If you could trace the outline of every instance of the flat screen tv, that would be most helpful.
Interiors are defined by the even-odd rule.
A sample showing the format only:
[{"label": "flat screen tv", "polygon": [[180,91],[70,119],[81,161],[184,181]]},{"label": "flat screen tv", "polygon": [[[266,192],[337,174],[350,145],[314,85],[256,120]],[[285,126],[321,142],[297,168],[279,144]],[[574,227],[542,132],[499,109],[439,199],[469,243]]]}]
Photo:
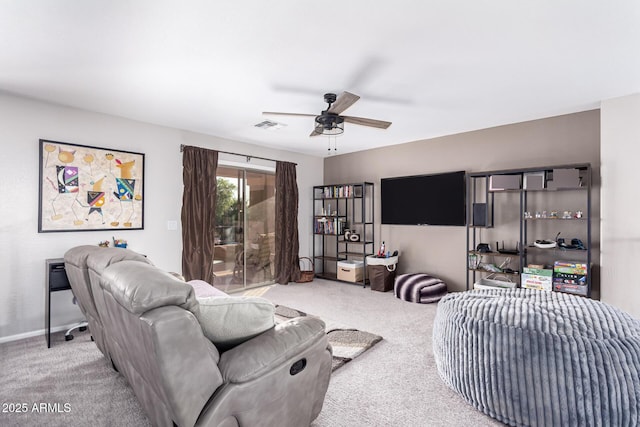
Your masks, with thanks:
[{"label": "flat screen tv", "polygon": [[435,225],[464,226],[466,222],[466,214],[465,171],[457,171],[448,173],[390,178],[381,179],[381,224],[410,225]]}]

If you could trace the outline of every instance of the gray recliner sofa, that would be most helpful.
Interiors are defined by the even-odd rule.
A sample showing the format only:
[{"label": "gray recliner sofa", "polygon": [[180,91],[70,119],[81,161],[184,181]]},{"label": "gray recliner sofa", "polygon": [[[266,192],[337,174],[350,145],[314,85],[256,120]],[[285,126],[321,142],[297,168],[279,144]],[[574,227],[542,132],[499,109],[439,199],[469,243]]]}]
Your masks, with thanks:
[{"label": "gray recliner sofa", "polygon": [[98,281],[100,290],[92,290],[109,355],[117,369],[127,380],[153,424],[159,426],[287,426],[296,427],[309,425],[321,411],[331,373],[331,351],[322,320],[310,316],[293,319],[270,328],[225,351],[221,350],[205,336],[199,315],[200,306],[193,287],[147,262],[119,259],[116,252],[116,259],[110,260],[108,252],[96,252],[87,256],[88,270],[93,282]]},{"label": "gray recliner sofa", "polygon": [[107,359],[111,361],[108,346],[108,340],[104,337],[105,333],[97,306],[102,303],[102,291],[99,284],[100,275],[105,268],[114,263],[126,260],[133,260],[145,263],[152,263],[146,257],[131,250],[120,248],[104,248],[93,245],[83,245],[69,249],[64,255],[65,269],[74,295],[82,312],[85,316],[92,336],[97,346]]},{"label": "gray recliner sofa", "polygon": [[89,255],[102,249],[97,246],[91,246],[87,245],[75,247],[67,251],[64,256],[65,268],[74,296],[81,311],[85,316],[93,338],[97,346],[104,354],[106,351],[104,341],[102,334],[102,326],[95,306],[92,289],[91,289],[87,264],[87,259]]}]

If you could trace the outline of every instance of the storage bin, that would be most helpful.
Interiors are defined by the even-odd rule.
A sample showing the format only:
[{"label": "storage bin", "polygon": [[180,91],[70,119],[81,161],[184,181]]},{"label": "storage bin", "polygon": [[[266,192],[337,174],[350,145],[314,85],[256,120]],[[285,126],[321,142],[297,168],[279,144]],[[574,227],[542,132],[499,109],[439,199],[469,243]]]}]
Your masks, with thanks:
[{"label": "storage bin", "polygon": [[367,256],[367,272],[371,289],[375,291],[386,292],[393,289],[396,275],[398,256],[394,256],[386,258],[380,258],[373,256]]},{"label": "storage bin", "polygon": [[363,280],[364,267],[364,263],[361,261],[345,260],[343,261],[338,261],[337,266],[337,279],[340,280],[352,282],[358,282]]},{"label": "storage bin", "polygon": [[493,279],[485,278],[481,278],[480,280],[474,283],[474,289],[491,289],[500,288],[505,289],[512,288],[516,287],[516,283],[507,281]]}]

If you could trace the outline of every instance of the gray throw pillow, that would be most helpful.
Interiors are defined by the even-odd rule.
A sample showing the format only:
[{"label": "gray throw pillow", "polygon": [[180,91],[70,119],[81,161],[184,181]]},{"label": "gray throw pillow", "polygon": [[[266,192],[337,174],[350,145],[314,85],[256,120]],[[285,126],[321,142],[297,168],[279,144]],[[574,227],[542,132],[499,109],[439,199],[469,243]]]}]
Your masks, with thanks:
[{"label": "gray throw pillow", "polygon": [[275,308],[271,302],[263,298],[255,297],[214,296],[205,298],[198,298],[199,308],[197,316],[206,337],[213,342],[220,351],[224,351],[252,338],[275,326],[275,320],[274,316]]}]

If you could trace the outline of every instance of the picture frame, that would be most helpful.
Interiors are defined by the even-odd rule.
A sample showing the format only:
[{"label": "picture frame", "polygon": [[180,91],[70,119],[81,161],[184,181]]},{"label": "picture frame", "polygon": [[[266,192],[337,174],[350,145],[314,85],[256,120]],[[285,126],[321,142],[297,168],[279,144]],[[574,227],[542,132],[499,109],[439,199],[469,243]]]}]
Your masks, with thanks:
[{"label": "picture frame", "polygon": [[39,180],[38,233],[57,232],[115,230],[144,230],[144,181],[145,155],[141,153],[41,139],[39,139]]}]

